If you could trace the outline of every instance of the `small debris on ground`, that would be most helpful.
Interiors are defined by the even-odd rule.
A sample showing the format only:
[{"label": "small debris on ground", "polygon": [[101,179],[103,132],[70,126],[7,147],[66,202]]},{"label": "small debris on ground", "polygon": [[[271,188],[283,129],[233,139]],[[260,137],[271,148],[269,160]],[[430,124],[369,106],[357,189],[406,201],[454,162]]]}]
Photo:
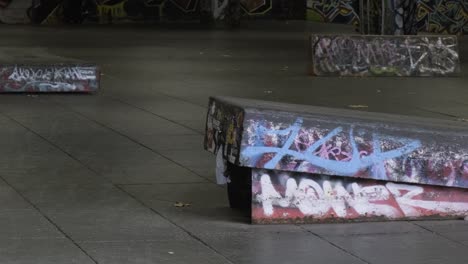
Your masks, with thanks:
[{"label": "small debris on ground", "polygon": [[458,118],[457,121],[466,122],[468,122],[468,118]]},{"label": "small debris on ground", "polygon": [[360,108],[368,108],[368,106],[366,105],[348,105],[348,107],[353,108],[359,109]]},{"label": "small debris on ground", "polygon": [[289,67],[288,66],[284,66],[282,69],[282,71],[288,71]]},{"label": "small debris on ground", "polygon": [[173,255],[175,253],[171,251],[170,251],[167,253]]},{"label": "small debris on ground", "polygon": [[188,207],[192,205],[188,203],[176,202],[174,205],[174,207]]},{"label": "small debris on ground", "polygon": [[269,94],[273,93],[272,92],[271,90],[265,90],[264,93]]}]

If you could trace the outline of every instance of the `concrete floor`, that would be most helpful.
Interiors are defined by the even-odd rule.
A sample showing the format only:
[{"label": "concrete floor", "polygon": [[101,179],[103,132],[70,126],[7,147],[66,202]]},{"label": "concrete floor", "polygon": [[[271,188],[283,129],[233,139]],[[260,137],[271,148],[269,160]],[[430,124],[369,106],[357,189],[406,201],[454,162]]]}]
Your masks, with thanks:
[{"label": "concrete floor", "polygon": [[[102,91],[95,95],[0,95],[0,263],[81,263],[172,263],[355,263],[390,264],[468,263],[468,221],[444,221],[264,226],[251,226],[243,215],[228,208],[225,189],[214,183],[214,157],[202,149],[204,121],[208,95],[229,95],[337,107],[352,105],[367,105],[369,111],[376,111],[450,119],[468,118],[468,38],[460,40],[464,73],[458,78],[313,78],[306,75],[307,32],[352,32],[348,27],[284,22],[263,22],[246,25],[241,31],[203,30],[190,25],[179,28],[86,27],[74,28],[52,28],[1,26],[0,59],[16,52],[47,58],[59,57],[95,62],[103,67]],[[188,203],[190,207],[174,207],[175,202]]]}]

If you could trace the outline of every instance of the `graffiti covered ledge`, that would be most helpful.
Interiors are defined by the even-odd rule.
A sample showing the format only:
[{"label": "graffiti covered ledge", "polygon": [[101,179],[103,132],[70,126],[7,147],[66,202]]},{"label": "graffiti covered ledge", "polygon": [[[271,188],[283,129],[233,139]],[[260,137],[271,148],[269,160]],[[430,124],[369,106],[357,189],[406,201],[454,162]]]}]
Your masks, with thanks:
[{"label": "graffiti covered ledge", "polygon": [[425,77],[432,76],[457,76],[460,71],[458,45],[458,40],[456,36],[440,35],[407,35],[403,36],[375,35],[312,35],[310,39],[311,57],[311,71],[313,75],[322,76],[400,76],[404,77],[413,76]]},{"label": "graffiti covered ledge", "polygon": [[[434,216],[467,215],[468,161],[468,126],[461,122],[335,109],[224,97],[214,97],[210,99],[204,148],[218,155],[218,163],[228,163],[225,173],[229,177],[231,188],[251,188],[250,195],[253,216],[258,214],[255,206],[262,204],[265,210],[264,201],[273,199],[271,206],[281,206],[288,203],[302,213],[302,220],[313,215],[315,220],[327,217],[302,212],[300,205],[309,203],[315,207],[321,204],[327,208],[323,214],[346,219],[350,218],[357,219],[380,216],[367,212],[363,215],[354,209],[347,213],[332,213],[334,206],[324,204],[342,203],[350,208],[351,201],[344,197],[369,196],[367,201],[371,204],[384,203],[383,198],[393,199],[392,204],[399,210],[399,214],[381,216],[392,219]],[[416,204],[437,204],[450,209],[440,211],[419,207],[407,216],[408,205],[396,203],[409,193],[416,199]],[[358,192],[356,188],[369,190],[371,185],[381,190],[379,201],[373,200],[376,194]],[[315,177],[333,177],[320,185]],[[303,189],[297,175],[307,183]],[[276,184],[264,184],[266,174],[269,181]],[[293,188],[293,182],[286,179],[292,178],[298,187]],[[246,193],[241,189],[233,193]],[[260,171],[269,172],[259,176]],[[273,213],[265,216],[278,216]],[[445,203],[455,202],[449,206]],[[246,168],[247,170],[231,168]]]},{"label": "graffiti covered ledge", "polygon": [[100,70],[97,65],[53,55],[49,53],[45,49],[35,48],[26,51],[20,48],[12,48],[4,47],[0,49],[0,93],[33,92],[71,92],[88,93],[95,92],[99,89],[100,81]]}]

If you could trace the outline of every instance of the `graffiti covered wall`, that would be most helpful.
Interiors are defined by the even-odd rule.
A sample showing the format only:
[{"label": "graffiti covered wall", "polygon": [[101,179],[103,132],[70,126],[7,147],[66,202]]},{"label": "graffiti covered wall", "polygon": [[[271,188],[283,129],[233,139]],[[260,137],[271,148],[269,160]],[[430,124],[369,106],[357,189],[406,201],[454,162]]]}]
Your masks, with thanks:
[{"label": "graffiti covered wall", "polygon": [[96,18],[103,22],[110,22],[110,20],[128,19],[132,20],[156,19],[162,19],[163,17],[167,19],[189,19],[194,17],[199,7],[199,0],[147,0],[143,1],[133,0],[123,0],[105,1],[105,0],[97,3],[96,8]]},{"label": "graffiti covered wall", "polygon": [[294,17],[302,20],[304,16],[301,12],[305,10],[305,5],[299,4],[302,0],[289,1],[285,0],[64,0],[36,1],[33,5],[31,0],[0,0],[0,20],[4,23],[27,23],[32,22],[38,24],[75,23],[91,22],[110,23],[143,21],[154,20],[158,21],[165,20],[186,20],[199,19],[202,13],[209,12],[214,20],[223,19],[234,11],[245,17]]},{"label": "graffiti covered wall", "polygon": [[438,187],[423,185],[413,185],[379,181],[355,179],[265,170],[254,170],[252,174],[252,218],[254,223],[311,222],[329,220],[338,221],[361,220],[376,219],[374,220],[428,217],[458,216],[463,217],[468,215],[468,191],[464,189]]},{"label": "graffiti covered wall", "polygon": [[[226,16],[226,12],[231,12],[228,7],[230,0],[62,0],[35,1],[27,0],[0,0],[0,21],[4,23],[32,23],[42,24],[59,23],[108,22],[149,20],[177,20],[198,19],[201,13],[208,9],[215,19],[222,19]],[[245,17],[261,17],[303,19],[326,22],[351,24],[356,26],[360,23],[359,12],[359,0],[239,0],[239,6],[240,14]],[[392,0],[387,2],[386,15],[393,14],[395,18],[401,16],[401,7],[409,3],[417,3],[416,11],[411,10],[411,26],[420,31],[455,34],[468,31],[468,2],[456,0],[415,0],[416,2],[405,0]],[[395,19],[389,18],[387,25],[392,24]]]},{"label": "graffiti covered wall", "polygon": [[418,8],[416,16],[416,25],[419,30],[438,33],[448,33],[453,34],[461,32],[468,33],[468,1],[452,0],[418,0]]},{"label": "graffiti covered wall", "polygon": [[310,20],[324,22],[340,23],[357,25],[359,22],[358,1],[354,0],[307,0],[307,20]]},{"label": "graffiti covered wall", "polygon": [[[74,23],[93,22],[108,23],[151,20],[159,20],[163,17],[166,19],[191,19],[198,16],[198,13],[200,0],[84,0],[80,1],[70,0],[61,1],[57,0],[49,1],[38,1],[33,5],[31,0],[11,0],[10,4],[6,4],[0,5],[0,21],[4,23],[27,23],[31,22],[39,24]],[[17,20],[12,21],[13,12]],[[26,17],[27,19],[20,20],[19,17]]]},{"label": "graffiti covered wall", "polygon": [[[392,14],[399,21],[399,17],[403,14],[402,7],[406,7],[415,4],[416,6],[415,10],[411,10],[411,17],[410,22],[417,31],[439,33],[444,33],[455,34],[468,32],[468,1],[452,0],[388,0],[386,8],[386,16]],[[360,21],[359,14],[359,0],[307,0],[307,19],[315,21],[341,23],[357,25]],[[388,22],[392,22],[396,19],[391,18]],[[409,18],[405,16],[405,21]]]}]

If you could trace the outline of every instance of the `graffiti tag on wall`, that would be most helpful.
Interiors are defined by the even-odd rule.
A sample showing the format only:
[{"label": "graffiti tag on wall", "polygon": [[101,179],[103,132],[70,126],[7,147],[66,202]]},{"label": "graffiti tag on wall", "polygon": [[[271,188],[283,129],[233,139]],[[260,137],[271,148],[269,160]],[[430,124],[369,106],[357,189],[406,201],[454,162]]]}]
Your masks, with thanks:
[{"label": "graffiti tag on wall", "polygon": [[436,75],[445,76],[453,75],[459,73],[459,60],[457,38],[452,36],[443,37],[429,36],[400,36],[390,37],[368,36],[313,36],[311,40],[313,73],[317,75],[362,76],[432,76]]},{"label": "graffiti tag on wall", "polygon": [[418,9],[416,15],[416,27],[420,29],[418,30],[439,33],[445,33],[454,34],[463,32],[468,33],[468,1],[450,0],[418,0]]},{"label": "graffiti tag on wall", "polygon": [[266,171],[255,170],[253,174],[252,191],[254,205],[252,214],[254,219],[271,221],[285,219],[293,219],[300,222],[299,219],[312,218],[312,222],[333,218],[351,219],[376,218],[384,217],[388,219],[407,218],[414,218],[426,216],[463,216],[468,215],[468,191],[462,189],[402,184],[364,180],[347,180],[342,178]]},{"label": "graffiti tag on wall", "polygon": [[359,14],[356,12],[357,8],[357,1],[353,0],[307,0],[307,19],[312,20],[324,22],[328,22],[350,24],[355,24],[359,23]]},{"label": "graffiti tag on wall", "polygon": [[[24,23],[49,24],[68,23],[99,22],[103,23],[120,22],[134,22],[152,20],[182,20],[201,19],[202,13],[209,13],[212,19],[225,19],[231,16],[260,16],[269,15],[283,16],[292,9],[301,11],[303,7],[295,5],[285,0],[241,0],[237,1],[221,0],[94,0],[80,1],[68,0],[38,1],[31,7],[31,0],[0,0],[0,9],[12,9],[7,12],[0,12],[0,20],[5,23]],[[304,17],[296,17],[301,19]]]},{"label": "graffiti tag on wall", "polygon": [[[390,31],[401,32],[405,32],[413,34],[417,31],[424,31],[429,32],[455,34],[468,32],[468,1],[452,0],[392,0],[386,2],[385,10],[387,22],[387,26],[395,27]],[[357,25],[361,19],[359,17],[359,0],[307,0],[307,19],[316,21],[340,23]],[[376,19],[377,24],[382,19]],[[394,17],[387,17],[389,15]]]},{"label": "graffiti tag on wall", "polygon": [[265,14],[271,10],[273,5],[273,0],[240,0],[240,3],[242,8],[246,14],[253,15]]},{"label": "graffiti tag on wall", "polygon": [[172,3],[179,8],[184,12],[195,12],[198,5],[198,0],[171,0]]}]

